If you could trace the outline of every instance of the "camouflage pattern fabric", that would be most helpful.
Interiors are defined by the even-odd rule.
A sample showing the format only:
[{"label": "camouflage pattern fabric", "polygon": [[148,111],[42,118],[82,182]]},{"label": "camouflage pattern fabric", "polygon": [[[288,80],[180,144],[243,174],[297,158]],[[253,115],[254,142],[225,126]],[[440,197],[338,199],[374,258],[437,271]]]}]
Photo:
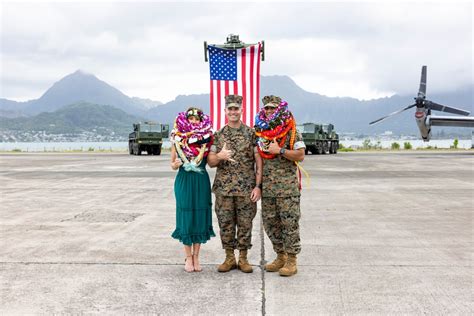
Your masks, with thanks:
[{"label": "camouflage pattern fabric", "polygon": [[256,184],[255,168],[254,167],[255,162],[254,149],[256,141],[255,131],[243,123],[239,128],[232,128],[226,125],[215,134],[214,143],[210,150],[218,154],[226,144],[227,148],[233,151],[232,159],[237,162],[221,161],[217,167],[216,175],[213,184],[212,191],[216,194],[227,196],[249,196]]},{"label": "camouflage pattern fabric", "polygon": [[256,214],[257,210],[256,204],[250,200],[250,196],[241,197],[239,196],[230,196],[216,195],[215,210],[217,216],[220,229],[220,235],[223,249],[236,249],[243,250],[250,249],[252,246],[251,242],[252,230],[252,222]]},{"label": "camouflage pattern fabric", "polygon": [[[264,166],[263,167],[263,177],[262,182],[263,188],[262,193],[262,197],[267,197],[300,196],[299,186],[297,172],[297,168],[294,162],[287,159],[280,155],[273,159],[263,159]],[[288,135],[286,140],[285,147],[286,149],[290,149],[290,135]],[[300,133],[296,134],[295,142],[302,141],[302,137]]]},{"label": "camouflage pattern fabric", "polygon": [[231,107],[233,106],[241,108],[243,97],[239,95],[228,95],[226,96],[225,97],[225,101],[226,107]]},{"label": "camouflage pattern fabric", "polygon": [[300,196],[291,196],[282,198],[268,197],[262,197],[262,220],[265,231],[272,243],[274,251],[278,253],[283,252],[290,254],[296,254],[300,253],[301,249],[299,229],[300,209]]},{"label": "camouflage pattern fabric", "polygon": [[278,105],[281,103],[281,98],[277,96],[271,95],[270,95],[262,98],[262,103],[265,105],[272,103]]}]

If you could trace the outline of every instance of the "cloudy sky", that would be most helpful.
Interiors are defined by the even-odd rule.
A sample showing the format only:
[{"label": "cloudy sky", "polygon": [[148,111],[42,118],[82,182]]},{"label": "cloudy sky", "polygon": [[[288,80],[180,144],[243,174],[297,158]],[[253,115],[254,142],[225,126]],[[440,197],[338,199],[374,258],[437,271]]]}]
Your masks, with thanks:
[{"label": "cloudy sky", "polygon": [[361,99],[368,99],[398,94],[415,94],[418,88],[421,65],[428,64],[428,91],[444,92],[459,89],[473,83],[473,5],[469,2],[414,3],[396,2],[385,4],[357,2],[332,3],[326,2],[224,2],[112,2],[28,2],[20,3],[4,1],[0,4],[1,18],[1,84],[0,97],[20,101],[38,98],[55,82],[78,69],[95,75],[128,95],[168,102],[180,94],[209,93],[209,64],[204,62],[203,41],[214,44],[222,44],[230,33],[238,34],[245,43],[253,43],[265,40],[266,52],[261,71],[262,75],[287,75],[305,90],[331,96],[349,96]]}]

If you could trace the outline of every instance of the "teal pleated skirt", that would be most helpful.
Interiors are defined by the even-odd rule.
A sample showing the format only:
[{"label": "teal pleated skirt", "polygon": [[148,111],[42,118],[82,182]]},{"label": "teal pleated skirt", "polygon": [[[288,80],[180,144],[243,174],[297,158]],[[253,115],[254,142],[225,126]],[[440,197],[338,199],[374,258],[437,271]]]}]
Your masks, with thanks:
[{"label": "teal pleated skirt", "polygon": [[206,243],[211,237],[215,237],[212,224],[212,207],[211,188],[209,176],[205,168],[206,164],[205,158],[200,165],[201,173],[190,171],[185,171],[183,167],[180,167],[174,183],[174,189],[176,201],[176,228],[172,234],[172,237],[189,246],[195,243]]}]

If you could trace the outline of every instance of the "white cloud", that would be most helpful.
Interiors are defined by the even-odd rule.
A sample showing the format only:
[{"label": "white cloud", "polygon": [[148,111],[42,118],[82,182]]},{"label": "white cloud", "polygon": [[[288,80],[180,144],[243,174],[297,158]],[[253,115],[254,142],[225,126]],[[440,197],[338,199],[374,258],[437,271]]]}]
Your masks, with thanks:
[{"label": "white cloud", "polygon": [[1,97],[19,100],[37,98],[56,81],[77,69],[84,69],[129,95],[167,102],[179,94],[208,93],[208,64],[204,63],[203,42],[222,43],[229,33],[238,33],[245,42],[254,42],[264,39],[266,43],[266,60],[262,65],[263,75],[289,75],[305,90],[332,96],[349,96],[365,99],[394,94],[414,94],[417,89],[421,65],[428,64],[428,91],[440,92],[454,90],[473,82],[472,25],[473,6],[469,3],[392,3],[388,4],[366,3],[230,3],[165,2],[111,3],[80,3],[2,4],[1,55]]}]

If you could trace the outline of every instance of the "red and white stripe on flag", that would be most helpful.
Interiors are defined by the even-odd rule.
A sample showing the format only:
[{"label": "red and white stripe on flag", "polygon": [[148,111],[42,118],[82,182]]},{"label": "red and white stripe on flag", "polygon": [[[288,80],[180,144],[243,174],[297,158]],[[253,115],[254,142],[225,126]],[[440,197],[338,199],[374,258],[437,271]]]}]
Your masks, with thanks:
[{"label": "red and white stripe on flag", "polygon": [[254,127],[255,116],[258,112],[260,92],[260,65],[261,43],[259,43],[245,48],[235,50],[236,74],[236,80],[212,80],[213,67],[212,62],[213,54],[216,50],[211,51],[211,47],[209,48],[210,56],[211,77],[210,84],[210,115],[213,125],[214,130],[220,130],[227,122],[224,111],[225,107],[225,96],[235,94],[239,95],[243,97],[242,110],[242,122],[250,127]]}]

